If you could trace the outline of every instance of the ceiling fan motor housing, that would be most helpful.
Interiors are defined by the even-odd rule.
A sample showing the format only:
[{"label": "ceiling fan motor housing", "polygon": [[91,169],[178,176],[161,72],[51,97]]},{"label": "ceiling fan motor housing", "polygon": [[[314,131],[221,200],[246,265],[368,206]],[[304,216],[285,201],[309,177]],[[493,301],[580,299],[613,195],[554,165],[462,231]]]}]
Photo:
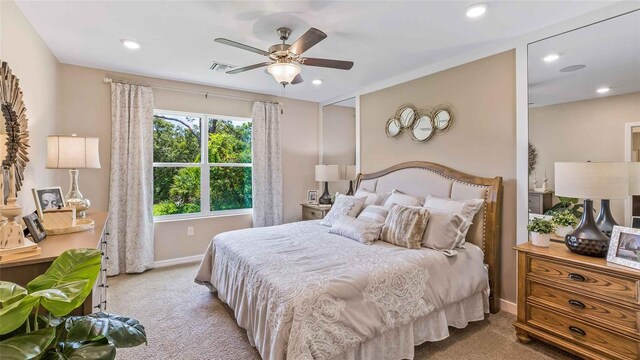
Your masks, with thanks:
[{"label": "ceiling fan motor housing", "polygon": [[290,29],[285,27],[282,27],[277,29],[277,33],[279,37],[280,40],[284,41],[288,40],[289,37],[291,33],[291,31]]}]

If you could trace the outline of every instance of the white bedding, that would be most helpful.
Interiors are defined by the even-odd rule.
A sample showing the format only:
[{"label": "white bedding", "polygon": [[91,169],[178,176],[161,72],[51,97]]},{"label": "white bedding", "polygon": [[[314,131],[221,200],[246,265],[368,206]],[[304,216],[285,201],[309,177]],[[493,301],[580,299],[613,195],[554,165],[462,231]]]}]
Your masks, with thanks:
[{"label": "white bedding", "polygon": [[368,246],[338,235],[328,234],[328,228],[313,220],[266,228],[246,229],[220,234],[211,241],[197,275],[196,282],[207,285],[233,309],[238,324],[247,330],[248,337],[264,359],[316,359],[357,358],[359,354],[380,346],[380,342],[397,334],[412,332],[411,345],[428,340],[438,340],[431,336],[413,334],[418,329],[427,330],[431,321],[438,327],[425,332],[437,333],[435,337],[442,336],[446,331],[461,304],[472,312],[458,318],[459,323],[478,319],[478,309],[485,309],[489,289],[482,251],[470,243],[454,257],[447,257],[438,251],[427,249],[409,250],[378,241]]}]

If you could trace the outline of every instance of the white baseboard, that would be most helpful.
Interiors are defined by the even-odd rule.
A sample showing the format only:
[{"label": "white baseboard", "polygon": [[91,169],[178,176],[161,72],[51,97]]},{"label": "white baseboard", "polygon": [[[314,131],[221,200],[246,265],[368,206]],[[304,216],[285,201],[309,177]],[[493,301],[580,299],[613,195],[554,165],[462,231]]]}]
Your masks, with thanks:
[{"label": "white baseboard", "polygon": [[197,255],[185,257],[169,259],[165,260],[155,261],[154,264],[154,268],[159,268],[171,266],[176,265],[192,263],[201,261],[204,255],[205,254],[200,254],[202,255]]},{"label": "white baseboard", "polygon": [[501,310],[514,315],[517,315],[517,304],[514,303],[503,299],[500,299],[500,308]]}]

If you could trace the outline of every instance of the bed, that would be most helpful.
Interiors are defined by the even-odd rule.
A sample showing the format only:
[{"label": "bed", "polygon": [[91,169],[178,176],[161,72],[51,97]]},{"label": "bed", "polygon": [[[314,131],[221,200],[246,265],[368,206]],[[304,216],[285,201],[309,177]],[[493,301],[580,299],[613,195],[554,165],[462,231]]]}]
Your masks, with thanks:
[{"label": "bed", "polygon": [[410,162],[397,165],[379,172],[358,175],[357,188],[380,192],[388,192],[394,189],[419,197],[430,195],[460,200],[483,198],[485,202],[467,235],[467,244],[455,257],[448,257],[435,250],[428,249],[410,250],[379,241],[370,246],[331,233],[317,221],[306,221],[265,228],[244,229],[216,235],[208,247],[195,281],[206,286],[233,309],[238,324],[247,331],[248,339],[265,360],[294,359],[346,359],[389,360],[413,358],[414,347],[426,341],[436,341],[449,337],[448,326],[463,328],[470,322],[484,319],[485,313],[500,311],[497,295],[499,291],[499,251],[502,179],[471,176],[440,165],[426,162]]}]

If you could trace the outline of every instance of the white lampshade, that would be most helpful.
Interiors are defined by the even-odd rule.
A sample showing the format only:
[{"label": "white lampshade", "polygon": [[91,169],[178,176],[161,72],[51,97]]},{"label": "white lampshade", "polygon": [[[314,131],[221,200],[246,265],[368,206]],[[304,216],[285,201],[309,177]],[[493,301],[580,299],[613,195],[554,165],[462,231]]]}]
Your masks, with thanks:
[{"label": "white lampshade", "polygon": [[342,170],[341,173],[341,180],[355,180],[356,176],[355,165],[344,165]]},{"label": "white lampshade", "polygon": [[316,181],[336,181],[340,180],[340,176],[339,165],[315,165],[315,177]]},{"label": "white lampshade", "polygon": [[629,162],[629,195],[640,195],[640,162]]},{"label": "white lampshade", "polygon": [[100,168],[99,151],[99,139],[95,137],[61,136],[56,135],[47,137],[47,153],[46,168],[53,169],[77,169],[88,168],[95,169]]},{"label": "white lampshade", "polygon": [[631,163],[619,162],[555,162],[555,194],[561,196],[585,199],[626,199],[632,191],[640,190],[640,185],[630,183],[630,175],[632,171],[636,174],[640,174],[640,170],[632,170],[633,167]]},{"label": "white lampshade", "polygon": [[267,66],[267,71],[274,77],[277,82],[287,84],[291,83],[296,76],[300,73],[301,69],[297,64],[291,63],[275,63]]}]

